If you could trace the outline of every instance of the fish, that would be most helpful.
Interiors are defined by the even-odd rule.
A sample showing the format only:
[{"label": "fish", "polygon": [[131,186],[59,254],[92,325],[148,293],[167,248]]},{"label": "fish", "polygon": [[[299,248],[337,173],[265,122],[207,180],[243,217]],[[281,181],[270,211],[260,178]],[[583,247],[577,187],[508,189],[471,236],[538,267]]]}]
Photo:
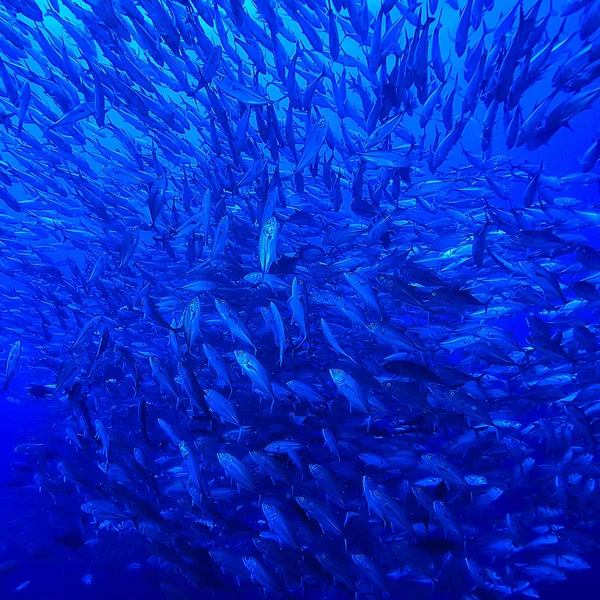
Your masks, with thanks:
[{"label": "fish", "polygon": [[[71,564],[84,548],[89,564],[124,564],[169,599],[212,595],[253,598],[402,597],[413,583],[453,598],[538,596],[593,564],[598,524],[598,326],[600,267],[598,232],[600,57],[598,1],[569,0],[552,7],[540,0],[384,1],[299,0],[94,2],[10,0],[0,7],[0,331],[4,376],[0,395],[5,423],[0,459],[11,467],[1,499],[7,537],[18,539],[37,562],[56,556]],[[9,589],[21,591],[67,587],[69,574],[33,568]],[[77,585],[123,588],[119,572],[86,569],[75,575]],[[5,554],[0,573],[25,568],[27,556]]]}]

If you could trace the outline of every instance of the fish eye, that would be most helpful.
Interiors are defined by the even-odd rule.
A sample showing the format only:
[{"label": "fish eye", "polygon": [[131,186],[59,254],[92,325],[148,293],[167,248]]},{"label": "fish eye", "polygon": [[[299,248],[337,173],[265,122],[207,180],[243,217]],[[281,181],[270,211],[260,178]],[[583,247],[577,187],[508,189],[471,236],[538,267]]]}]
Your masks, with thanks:
[{"label": "fish eye", "polygon": [[432,454],[427,454],[426,457],[427,460],[431,460],[433,458]]},{"label": "fish eye", "polygon": [[220,302],[221,304],[225,304],[225,300],[223,299],[221,299]]},{"label": "fish eye", "polygon": [[375,322],[371,322],[370,324],[369,322],[369,327],[372,328],[376,327],[375,326]]},{"label": "fish eye", "polygon": [[436,297],[434,296],[436,296],[436,292],[434,292],[436,291],[432,292],[432,296]]},{"label": "fish eye", "polygon": [[269,504],[265,504],[265,508],[267,509],[271,509],[271,505]]},{"label": "fish eye", "polygon": [[455,391],[451,391],[450,394],[451,397],[454,397],[456,393]]},{"label": "fish eye", "polygon": [[305,501],[305,497],[304,496],[300,496],[299,499],[301,501]]},{"label": "fish eye", "polygon": [[298,283],[301,285],[303,285],[304,281],[303,283],[303,280],[298,280]]},{"label": "fish eye", "polygon": [[319,124],[319,127],[322,128],[326,125],[325,124],[322,120]]},{"label": "fish eye", "polygon": [[387,383],[385,384],[387,388],[391,387],[391,382],[387,381],[389,382],[385,382]]},{"label": "fish eye", "polygon": [[239,354],[242,355],[244,354],[244,350],[239,350]]},{"label": "fish eye", "polygon": [[379,278],[379,279],[383,281],[385,279],[384,275],[380,275]]},{"label": "fish eye", "polygon": [[438,504],[441,508],[442,507],[444,506],[444,502],[443,501],[439,501]]},{"label": "fish eye", "polygon": [[419,493],[423,492],[422,491],[422,489],[419,485],[419,487],[415,488],[415,491]]},{"label": "fish eye", "polygon": [[375,496],[379,497],[381,494],[379,490],[376,490],[374,493]]}]

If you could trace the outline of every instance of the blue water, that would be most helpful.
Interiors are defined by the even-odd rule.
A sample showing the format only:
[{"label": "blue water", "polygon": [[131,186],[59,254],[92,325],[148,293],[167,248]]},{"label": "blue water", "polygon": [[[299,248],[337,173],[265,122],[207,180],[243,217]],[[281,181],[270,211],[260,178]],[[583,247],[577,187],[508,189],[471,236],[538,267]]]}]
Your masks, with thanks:
[{"label": "blue water", "polygon": [[[254,2],[9,0],[0,7],[0,341],[4,389],[0,391],[0,599],[263,598],[319,598],[413,598],[596,597],[600,556],[598,453],[598,301],[580,294],[582,280],[594,291],[600,279],[599,191],[600,1],[488,0]],[[330,510],[341,532],[322,533],[314,515],[298,506],[304,494]],[[467,63],[483,37],[482,82],[468,108]],[[341,485],[344,505],[331,499],[310,473],[313,464],[324,466]],[[343,566],[352,584],[336,585],[318,558],[325,552]],[[424,573],[396,556],[397,543],[426,554]],[[251,580],[241,557],[258,561],[275,583]],[[286,384],[293,379],[312,384],[320,397],[312,404]],[[240,561],[235,576],[208,553],[225,549]],[[259,450],[279,468],[276,482],[250,458]],[[554,48],[529,85],[518,87],[541,52]],[[422,484],[437,502],[431,512],[418,504],[413,491]],[[219,353],[230,382],[217,375],[204,343]],[[265,559],[253,544],[258,537],[273,542],[274,555]],[[499,91],[512,50],[520,44],[504,95]],[[520,141],[508,143],[510,123],[521,111]],[[271,504],[288,523],[287,532],[265,517]],[[302,444],[294,454],[272,449],[276,439]],[[512,540],[510,552],[493,554],[488,540]],[[323,442],[324,427],[336,437],[340,459]],[[481,582],[466,567],[465,557],[488,571]],[[147,404],[149,442],[138,416],[139,402]],[[444,76],[438,77],[433,47],[438,34]],[[444,154],[444,138],[464,124],[464,131]],[[556,109],[571,99],[583,103],[566,117]],[[387,47],[385,33],[402,21],[401,35]],[[491,144],[481,143],[495,101]],[[471,434],[474,446],[462,453],[452,446]],[[451,471],[424,465],[434,453]],[[378,139],[379,127],[398,116],[398,124]],[[586,538],[586,545],[561,538],[563,530]],[[546,108],[527,136],[526,118]],[[496,490],[500,497],[482,508],[485,490]],[[459,529],[443,517],[443,506],[458,517]],[[133,448],[143,449],[144,467],[135,463]],[[330,15],[341,40],[335,53]],[[449,114],[442,111],[451,93],[456,94]],[[243,467],[226,467],[228,453]],[[558,562],[576,557],[579,569]],[[468,477],[485,476],[481,489]],[[427,38],[424,64],[417,60]],[[62,384],[65,365],[74,371]],[[223,410],[229,400],[237,415]]]}]

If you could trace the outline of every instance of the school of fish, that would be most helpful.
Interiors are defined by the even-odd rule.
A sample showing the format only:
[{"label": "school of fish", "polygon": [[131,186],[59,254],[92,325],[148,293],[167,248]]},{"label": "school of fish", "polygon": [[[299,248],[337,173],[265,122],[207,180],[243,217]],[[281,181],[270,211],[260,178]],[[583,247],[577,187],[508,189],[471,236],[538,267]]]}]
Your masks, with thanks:
[{"label": "school of fish", "polygon": [[[44,403],[52,427],[17,449],[33,462],[35,488],[54,499],[72,489],[85,516],[87,536],[147,550],[131,558],[141,563],[153,556],[162,567],[164,597],[396,598],[401,595],[477,599],[538,596],[540,587],[587,568],[600,520],[598,324],[600,320],[600,215],[590,198],[598,197],[600,138],[590,131],[576,171],[560,175],[549,172],[540,157],[575,118],[600,106],[600,2],[527,0],[252,0],[5,0],[0,8],[0,339],[5,370],[1,401]],[[38,450],[51,445],[56,457],[39,461]]]}]

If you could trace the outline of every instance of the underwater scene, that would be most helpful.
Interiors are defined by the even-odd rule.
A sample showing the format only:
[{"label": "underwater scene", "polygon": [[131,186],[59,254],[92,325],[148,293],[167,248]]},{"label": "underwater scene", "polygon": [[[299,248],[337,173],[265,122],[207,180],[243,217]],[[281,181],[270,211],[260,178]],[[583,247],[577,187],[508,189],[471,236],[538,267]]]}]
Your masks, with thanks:
[{"label": "underwater scene", "polygon": [[597,597],[600,556],[600,0],[1,0],[0,5],[0,600],[151,600],[238,599],[411,600]]}]

